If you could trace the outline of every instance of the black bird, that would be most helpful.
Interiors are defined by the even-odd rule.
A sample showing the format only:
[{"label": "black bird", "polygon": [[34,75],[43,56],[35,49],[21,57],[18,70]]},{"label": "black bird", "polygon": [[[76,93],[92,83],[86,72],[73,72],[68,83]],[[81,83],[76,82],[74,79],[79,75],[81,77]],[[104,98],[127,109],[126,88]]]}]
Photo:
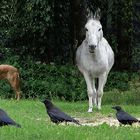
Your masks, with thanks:
[{"label": "black bird", "polygon": [[21,127],[21,125],[17,123],[8,116],[8,115],[4,110],[0,109],[0,127],[7,125],[13,125],[17,127]]},{"label": "black bird", "polygon": [[119,106],[118,106],[111,107],[117,111],[116,116],[119,122],[122,124],[126,125],[127,124],[132,125],[132,123],[136,122],[140,122],[140,121],[126,112]]},{"label": "black bird", "polygon": [[42,101],[45,105],[47,112],[47,113],[49,116],[52,122],[58,124],[62,122],[72,122],[77,124],[80,125],[79,121],[77,120],[76,120],[63,112],[58,108],[54,106],[50,100],[46,99],[43,101]]}]

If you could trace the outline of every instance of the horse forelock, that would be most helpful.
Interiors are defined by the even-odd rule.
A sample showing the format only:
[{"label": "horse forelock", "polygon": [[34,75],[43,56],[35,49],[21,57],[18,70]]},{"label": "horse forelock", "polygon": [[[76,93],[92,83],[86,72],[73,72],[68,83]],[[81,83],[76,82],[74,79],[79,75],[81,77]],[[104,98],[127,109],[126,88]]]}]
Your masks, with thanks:
[{"label": "horse forelock", "polygon": [[100,21],[94,18],[90,18],[86,21],[88,22],[84,25],[86,26],[91,24],[92,25],[96,24],[94,25],[98,26],[102,26],[101,25]]}]

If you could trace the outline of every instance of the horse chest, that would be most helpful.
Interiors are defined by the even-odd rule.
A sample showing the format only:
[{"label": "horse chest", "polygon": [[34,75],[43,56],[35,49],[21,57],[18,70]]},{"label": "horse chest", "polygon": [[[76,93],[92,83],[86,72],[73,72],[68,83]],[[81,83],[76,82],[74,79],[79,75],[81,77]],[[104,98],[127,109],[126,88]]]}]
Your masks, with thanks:
[{"label": "horse chest", "polygon": [[102,58],[101,60],[101,58],[98,60],[91,57],[85,57],[85,59],[83,59],[83,63],[82,61],[84,69],[90,73],[92,74],[90,75],[100,75],[100,73],[102,73],[106,71],[108,67],[108,63],[106,59]]}]

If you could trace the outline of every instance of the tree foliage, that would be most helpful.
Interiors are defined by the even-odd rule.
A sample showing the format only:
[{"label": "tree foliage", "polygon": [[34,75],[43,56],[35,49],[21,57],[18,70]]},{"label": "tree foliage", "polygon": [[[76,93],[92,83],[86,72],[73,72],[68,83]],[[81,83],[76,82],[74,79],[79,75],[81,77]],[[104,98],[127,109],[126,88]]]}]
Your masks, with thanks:
[{"label": "tree foliage", "polygon": [[82,41],[85,34],[84,29],[84,25],[86,22],[86,10],[88,6],[94,13],[98,6],[100,7],[102,12],[102,17],[101,21],[103,26],[104,35],[108,40],[114,50],[116,58],[115,64],[115,68],[120,70],[125,69],[130,69],[132,61],[132,55],[135,55],[133,51],[133,25],[132,18],[134,13],[132,0],[93,0],[45,0],[47,1],[41,0],[1,0],[0,5],[1,9],[0,20],[0,42],[2,47],[10,48],[14,55],[20,56],[20,59],[25,61],[28,55],[32,56],[35,61],[39,61],[47,63],[54,62],[60,64],[73,63],[75,56],[76,47],[74,49],[74,43],[77,38],[79,45]]}]

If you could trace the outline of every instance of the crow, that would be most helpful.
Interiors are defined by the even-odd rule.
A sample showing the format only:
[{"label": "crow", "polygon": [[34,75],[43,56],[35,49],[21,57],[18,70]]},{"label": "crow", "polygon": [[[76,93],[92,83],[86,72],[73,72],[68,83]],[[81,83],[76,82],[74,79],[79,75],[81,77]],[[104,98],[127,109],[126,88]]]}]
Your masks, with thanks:
[{"label": "crow", "polygon": [[7,125],[12,125],[17,127],[21,127],[21,125],[17,123],[8,116],[8,115],[4,110],[0,109],[0,127]]},{"label": "crow", "polygon": [[58,108],[57,107],[53,105],[51,101],[47,99],[43,100],[45,101],[42,101],[45,105],[47,112],[48,116],[49,114],[50,119],[53,123],[58,124],[62,122],[71,122],[75,123],[79,125],[81,125],[78,120],[76,120],[63,112]]},{"label": "crow", "polygon": [[122,124],[126,125],[129,124],[127,125],[132,125],[132,123],[136,122],[140,122],[140,121],[126,112],[119,106],[113,106],[115,107],[111,107],[117,111],[116,116],[118,121]]}]

